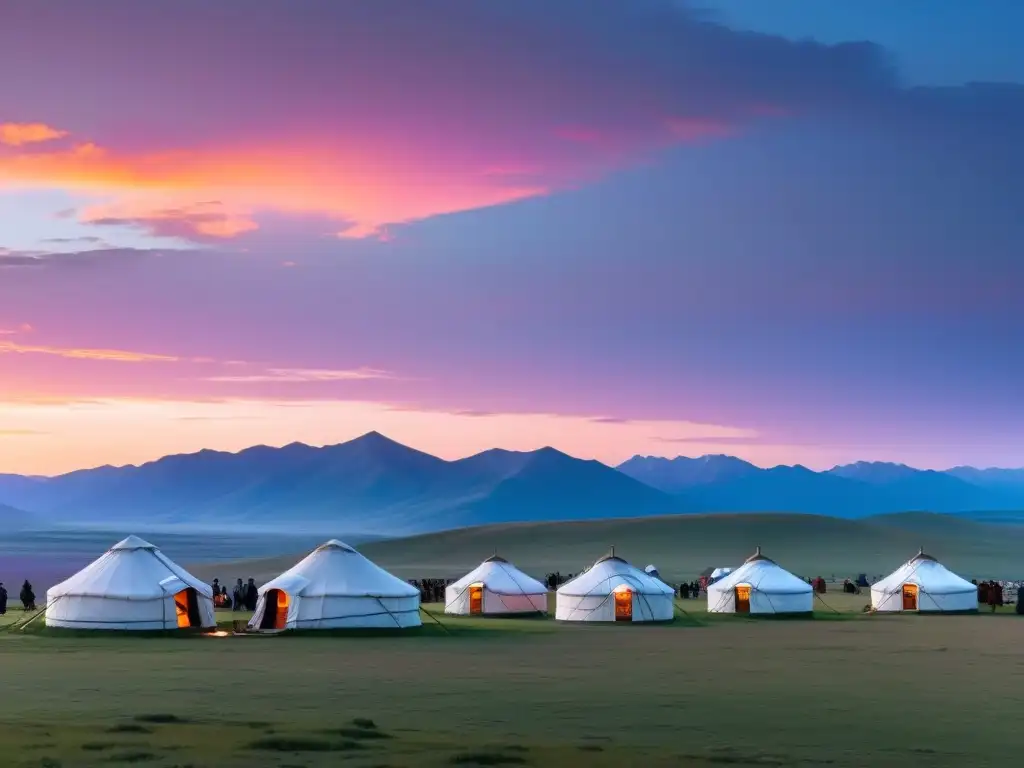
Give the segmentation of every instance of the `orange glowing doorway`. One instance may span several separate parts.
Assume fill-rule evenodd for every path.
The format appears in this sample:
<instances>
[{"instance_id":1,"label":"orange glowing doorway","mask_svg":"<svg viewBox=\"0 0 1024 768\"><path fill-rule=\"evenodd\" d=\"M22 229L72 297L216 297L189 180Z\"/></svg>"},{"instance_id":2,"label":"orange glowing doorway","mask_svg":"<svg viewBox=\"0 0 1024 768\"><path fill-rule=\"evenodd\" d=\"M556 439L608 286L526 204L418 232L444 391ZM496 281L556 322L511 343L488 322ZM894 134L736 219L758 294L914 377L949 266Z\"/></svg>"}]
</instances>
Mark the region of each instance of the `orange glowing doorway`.
<instances>
[{"instance_id":1,"label":"orange glowing doorway","mask_svg":"<svg viewBox=\"0 0 1024 768\"><path fill-rule=\"evenodd\" d=\"M737 586L735 589L735 609L737 613L750 613L750 602L751 586Z\"/></svg>"},{"instance_id":2,"label":"orange glowing doorway","mask_svg":"<svg viewBox=\"0 0 1024 768\"><path fill-rule=\"evenodd\" d=\"M632 606L633 608L633 592L627 587L621 586L616 588L614 592L615 618L615 622L631 622L633 617Z\"/></svg>"},{"instance_id":3,"label":"orange glowing doorway","mask_svg":"<svg viewBox=\"0 0 1024 768\"><path fill-rule=\"evenodd\" d=\"M918 608L918 586L911 584L904 584L902 588L902 609L906 611L916 611Z\"/></svg>"},{"instance_id":4,"label":"orange glowing doorway","mask_svg":"<svg viewBox=\"0 0 1024 768\"><path fill-rule=\"evenodd\" d=\"M198 597L196 590L190 587L179 592L174 595L174 600L176 616L176 624L178 628L201 627L201 619L199 614Z\"/></svg>"},{"instance_id":5,"label":"orange glowing doorway","mask_svg":"<svg viewBox=\"0 0 1024 768\"><path fill-rule=\"evenodd\" d=\"M260 625L260 629L285 629L287 624L289 601L288 595L284 590L272 589L266 592L264 612Z\"/></svg>"},{"instance_id":6,"label":"orange glowing doorway","mask_svg":"<svg viewBox=\"0 0 1024 768\"><path fill-rule=\"evenodd\" d=\"M483 584L474 584L469 586L469 611L471 615L478 615L483 613L483 596L484 588Z\"/></svg>"}]
</instances>

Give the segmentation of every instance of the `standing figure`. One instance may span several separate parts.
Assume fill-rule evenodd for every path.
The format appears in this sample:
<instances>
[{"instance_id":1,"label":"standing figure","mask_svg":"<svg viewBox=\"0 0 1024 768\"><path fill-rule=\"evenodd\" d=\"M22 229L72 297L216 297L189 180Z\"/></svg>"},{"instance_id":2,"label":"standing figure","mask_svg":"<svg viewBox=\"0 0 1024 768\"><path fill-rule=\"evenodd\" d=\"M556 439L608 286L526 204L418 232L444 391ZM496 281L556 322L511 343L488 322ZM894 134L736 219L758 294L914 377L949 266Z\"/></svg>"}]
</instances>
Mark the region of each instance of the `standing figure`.
<instances>
[{"instance_id":1,"label":"standing figure","mask_svg":"<svg viewBox=\"0 0 1024 768\"><path fill-rule=\"evenodd\" d=\"M35 596L32 586L26 578L20 593L20 599L23 604L24 610L35 610Z\"/></svg>"}]
</instances>

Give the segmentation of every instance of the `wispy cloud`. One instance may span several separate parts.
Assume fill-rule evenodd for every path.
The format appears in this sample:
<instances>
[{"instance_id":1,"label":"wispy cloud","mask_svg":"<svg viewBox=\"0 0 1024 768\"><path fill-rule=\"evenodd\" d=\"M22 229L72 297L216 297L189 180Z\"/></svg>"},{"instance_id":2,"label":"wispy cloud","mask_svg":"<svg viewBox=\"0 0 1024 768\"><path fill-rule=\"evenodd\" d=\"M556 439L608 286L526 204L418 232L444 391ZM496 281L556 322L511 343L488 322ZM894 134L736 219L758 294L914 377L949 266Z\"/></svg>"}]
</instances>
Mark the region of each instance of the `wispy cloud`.
<instances>
[{"instance_id":1,"label":"wispy cloud","mask_svg":"<svg viewBox=\"0 0 1024 768\"><path fill-rule=\"evenodd\" d=\"M103 238L92 236L81 236L79 237L62 237L46 238L40 241L41 243L56 244L104 244Z\"/></svg>"},{"instance_id":2,"label":"wispy cloud","mask_svg":"<svg viewBox=\"0 0 1024 768\"><path fill-rule=\"evenodd\" d=\"M42 123L1 123L0 128L0 144L16 147L29 144L45 142L61 138L68 135L66 131L59 130Z\"/></svg>"},{"instance_id":3,"label":"wispy cloud","mask_svg":"<svg viewBox=\"0 0 1024 768\"><path fill-rule=\"evenodd\" d=\"M31 429L0 429L0 437L13 437L36 436L42 436L50 433L44 431Z\"/></svg>"},{"instance_id":4,"label":"wispy cloud","mask_svg":"<svg viewBox=\"0 0 1024 768\"><path fill-rule=\"evenodd\" d=\"M354 369L271 368L261 373L245 375L230 375L207 377L206 381L238 383L329 382L381 379L396 379L395 375L389 372L373 368L362 367Z\"/></svg>"},{"instance_id":5,"label":"wispy cloud","mask_svg":"<svg viewBox=\"0 0 1024 768\"><path fill-rule=\"evenodd\" d=\"M259 228L247 213L233 212L217 201L197 203L173 208L165 208L148 211L138 211L122 208L90 209L80 212L81 222L100 226L127 227L137 227L155 236L179 238L196 241L212 241L232 238Z\"/></svg>"},{"instance_id":6,"label":"wispy cloud","mask_svg":"<svg viewBox=\"0 0 1024 768\"><path fill-rule=\"evenodd\" d=\"M182 358L176 356L110 349L72 348L37 345L27 345L9 341L0 341L0 354L37 354L54 356L71 359L108 361L136 363L163 362L179 362Z\"/></svg>"}]
</instances>

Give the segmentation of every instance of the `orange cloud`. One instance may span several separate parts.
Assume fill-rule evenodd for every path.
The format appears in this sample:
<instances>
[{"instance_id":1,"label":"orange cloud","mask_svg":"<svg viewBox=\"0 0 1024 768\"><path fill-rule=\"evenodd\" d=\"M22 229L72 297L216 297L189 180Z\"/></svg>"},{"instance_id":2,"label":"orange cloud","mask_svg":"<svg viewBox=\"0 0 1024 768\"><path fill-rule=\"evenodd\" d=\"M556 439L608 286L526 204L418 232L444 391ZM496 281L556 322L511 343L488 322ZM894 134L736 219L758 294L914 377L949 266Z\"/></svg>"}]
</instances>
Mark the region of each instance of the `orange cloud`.
<instances>
[{"instance_id":1,"label":"orange cloud","mask_svg":"<svg viewBox=\"0 0 1024 768\"><path fill-rule=\"evenodd\" d=\"M0 144L17 147L28 144L44 142L62 138L68 135L66 131L59 130L42 123L1 123L0 128Z\"/></svg>"},{"instance_id":2,"label":"orange cloud","mask_svg":"<svg viewBox=\"0 0 1024 768\"><path fill-rule=\"evenodd\" d=\"M197 240L212 239L229 239L259 227L247 214L228 211L219 202L201 203L183 207L142 212L116 206L90 207L81 212L79 218L85 223L103 226L138 226L157 236L174 237Z\"/></svg>"},{"instance_id":3,"label":"orange cloud","mask_svg":"<svg viewBox=\"0 0 1024 768\"><path fill-rule=\"evenodd\" d=\"M77 348L67 348L21 344L3 340L0 344L0 354L39 354L48 355L71 359L94 360L137 363L152 362L179 362L181 358L174 356L143 353L120 350Z\"/></svg>"},{"instance_id":4,"label":"orange cloud","mask_svg":"<svg viewBox=\"0 0 1024 768\"><path fill-rule=\"evenodd\" d=\"M413 221L436 215L496 205L549 192L541 185L521 185L459 162L428 156L403 147L368 147L366 142L352 141L339 146L239 145L229 147L147 153L120 153L86 142L62 151L25 153L0 158L0 188L54 188L112 198L113 202L81 212L84 222L143 226L156 234L213 238L231 237L257 228L253 215L262 210L294 214L326 215L344 223L344 237L381 236L385 224ZM220 201L214 211L194 201L213 198Z\"/></svg>"}]
</instances>

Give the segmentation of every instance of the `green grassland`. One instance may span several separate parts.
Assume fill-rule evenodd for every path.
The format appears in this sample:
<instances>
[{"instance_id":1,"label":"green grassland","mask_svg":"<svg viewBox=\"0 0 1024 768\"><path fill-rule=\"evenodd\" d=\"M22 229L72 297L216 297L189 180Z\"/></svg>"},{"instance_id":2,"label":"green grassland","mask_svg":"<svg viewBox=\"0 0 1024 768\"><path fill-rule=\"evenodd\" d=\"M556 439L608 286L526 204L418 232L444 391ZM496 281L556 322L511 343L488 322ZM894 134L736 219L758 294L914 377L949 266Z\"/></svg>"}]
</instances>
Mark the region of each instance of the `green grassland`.
<instances>
[{"instance_id":1,"label":"green grassland","mask_svg":"<svg viewBox=\"0 0 1024 768\"><path fill-rule=\"evenodd\" d=\"M1006 766L1018 764L1019 740L1013 715L1024 705L1024 660L1019 651L1024 622L1010 612L962 616L878 616L859 613L867 595L827 594L813 619L776 621L705 614L703 601L681 601L678 620L668 625L581 625L542 619L454 619L429 605L424 627L395 634L346 632L265 637L135 636L59 632L33 627L0 631L0 764L15 766L300 766L613 766ZM219 616L225 625L242 614ZM22 619L18 610L4 619Z\"/></svg>"},{"instance_id":2,"label":"green grassland","mask_svg":"<svg viewBox=\"0 0 1024 768\"><path fill-rule=\"evenodd\" d=\"M368 557L403 578L458 578L496 551L535 577L550 572L575 573L615 546L616 553L640 567L653 562L669 582L696 577L705 567L736 566L758 546L781 565L804 576L853 577L862 572L872 576L890 573L923 547L965 578L1018 579L1024 577L1024 526L980 523L944 515L907 513L853 521L812 515L778 514L695 515L554 523L532 523L484 526L367 544L360 548ZM256 578L259 583L269 580L294 564L301 553L289 556L192 567L192 572L204 579Z\"/></svg>"},{"instance_id":3,"label":"green grassland","mask_svg":"<svg viewBox=\"0 0 1024 768\"><path fill-rule=\"evenodd\" d=\"M424 627L396 632L352 631L235 637L167 633L144 636L46 630L41 618L23 629L20 609L0 618L0 766L62 768L135 764L164 768L345 766L403 768L501 765L546 768L569 766L801 766L923 766L931 768L1018 765L1020 748L1014 716L1024 705L1024 620L1010 609L963 616L874 615L863 613L870 595L846 595L833 587L816 601L813 618L776 620L709 614L701 600L677 600L677 619L665 625L593 625L562 623L546 618L486 619L445 617L442 605L425 606ZM931 515L902 515L857 522L796 515L716 515L621 521L493 526L365 545L364 553L404 578L459 576L496 549L531 573L574 572L612 546L640 566L654 561L669 581L693 576L708 565L736 564L758 545L785 566L808 575L888 573L923 546L967 577L1018 577L1023 530ZM296 556L190 568L203 579L270 578L295 562ZM223 612L217 617L225 629L248 616Z\"/></svg>"}]
</instances>

